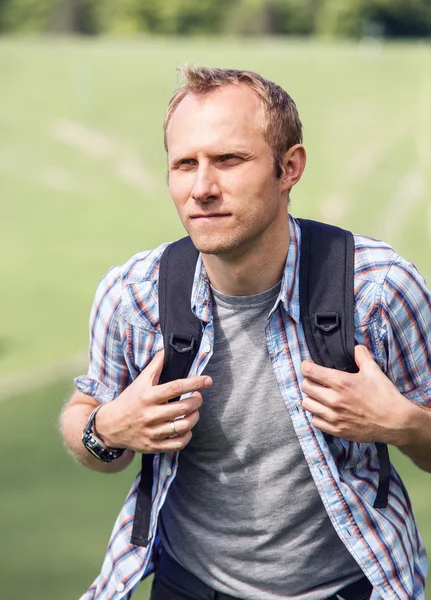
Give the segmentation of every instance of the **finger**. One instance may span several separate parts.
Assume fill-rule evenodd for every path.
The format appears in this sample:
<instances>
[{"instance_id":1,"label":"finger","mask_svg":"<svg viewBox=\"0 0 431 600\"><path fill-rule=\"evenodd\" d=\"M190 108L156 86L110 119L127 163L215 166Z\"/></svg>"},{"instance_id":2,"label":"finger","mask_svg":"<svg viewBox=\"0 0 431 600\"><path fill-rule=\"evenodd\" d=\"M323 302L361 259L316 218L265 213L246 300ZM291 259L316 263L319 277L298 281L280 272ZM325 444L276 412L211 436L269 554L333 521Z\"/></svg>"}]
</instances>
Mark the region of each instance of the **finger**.
<instances>
[{"instance_id":1,"label":"finger","mask_svg":"<svg viewBox=\"0 0 431 600\"><path fill-rule=\"evenodd\" d=\"M182 436L189 432L196 424L199 420L199 411L197 410L191 413L185 417L173 420L163 426L164 432L164 438L169 438L173 436Z\"/></svg>"},{"instance_id":2,"label":"finger","mask_svg":"<svg viewBox=\"0 0 431 600\"><path fill-rule=\"evenodd\" d=\"M336 415L334 411L318 401L312 398L307 396L303 400L301 404L304 409L308 412L315 416L318 416L326 421L331 422L336 419Z\"/></svg>"},{"instance_id":3,"label":"finger","mask_svg":"<svg viewBox=\"0 0 431 600\"><path fill-rule=\"evenodd\" d=\"M310 398L306 398L302 403L304 409L312 415L311 422L312 426L332 435L336 435L337 429L339 422L335 413L326 407L315 401Z\"/></svg>"},{"instance_id":4,"label":"finger","mask_svg":"<svg viewBox=\"0 0 431 600\"><path fill-rule=\"evenodd\" d=\"M331 376L330 371L334 370L319 365L310 360L306 360L301 363L301 372L305 378L309 379L321 384L321 385L325 385L324 381L328 381Z\"/></svg>"},{"instance_id":5,"label":"finger","mask_svg":"<svg viewBox=\"0 0 431 600\"><path fill-rule=\"evenodd\" d=\"M312 426L324 432L332 435L336 435L335 430L331 425L330 423L323 419L317 416L313 416L312 421L311 419Z\"/></svg>"},{"instance_id":6,"label":"finger","mask_svg":"<svg viewBox=\"0 0 431 600\"><path fill-rule=\"evenodd\" d=\"M188 431L186 434L179 436L166 439L158 443L154 444L154 449L151 451L156 453L163 452L173 452L182 450L190 441L192 438L192 432Z\"/></svg>"},{"instance_id":7,"label":"finger","mask_svg":"<svg viewBox=\"0 0 431 600\"><path fill-rule=\"evenodd\" d=\"M199 409L203 402L202 396L198 391L185 399L172 403L154 407L154 412L152 417L149 421L150 426L160 425L170 421L176 419L186 416Z\"/></svg>"},{"instance_id":8,"label":"finger","mask_svg":"<svg viewBox=\"0 0 431 600\"><path fill-rule=\"evenodd\" d=\"M196 391L203 390L211 386L213 382L211 378L207 376L197 376L184 379L179 379L163 384L152 387L152 396L155 402L158 403L163 404L170 400L188 393L192 393Z\"/></svg>"},{"instance_id":9,"label":"finger","mask_svg":"<svg viewBox=\"0 0 431 600\"><path fill-rule=\"evenodd\" d=\"M343 372L332 368L323 367L309 360L301 362L301 371L304 376L305 377L328 388L337 389L344 386L342 385L346 382L346 378L352 377L352 374Z\"/></svg>"},{"instance_id":10,"label":"finger","mask_svg":"<svg viewBox=\"0 0 431 600\"><path fill-rule=\"evenodd\" d=\"M334 395L334 391L328 387L321 384L311 379L305 378L301 384L301 390L308 396L326 405L331 405L335 399Z\"/></svg>"},{"instance_id":11,"label":"finger","mask_svg":"<svg viewBox=\"0 0 431 600\"><path fill-rule=\"evenodd\" d=\"M140 386L148 386L146 385L155 386L158 384L163 367L164 361L164 351L162 350L157 352L153 358L143 370L139 375L135 381L139 383Z\"/></svg>"},{"instance_id":12,"label":"finger","mask_svg":"<svg viewBox=\"0 0 431 600\"><path fill-rule=\"evenodd\" d=\"M366 368L374 368L376 367L380 369L374 359L371 353L366 347L358 344L355 348L355 361L357 365L360 370L364 370Z\"/></svg>"}]
</instances>

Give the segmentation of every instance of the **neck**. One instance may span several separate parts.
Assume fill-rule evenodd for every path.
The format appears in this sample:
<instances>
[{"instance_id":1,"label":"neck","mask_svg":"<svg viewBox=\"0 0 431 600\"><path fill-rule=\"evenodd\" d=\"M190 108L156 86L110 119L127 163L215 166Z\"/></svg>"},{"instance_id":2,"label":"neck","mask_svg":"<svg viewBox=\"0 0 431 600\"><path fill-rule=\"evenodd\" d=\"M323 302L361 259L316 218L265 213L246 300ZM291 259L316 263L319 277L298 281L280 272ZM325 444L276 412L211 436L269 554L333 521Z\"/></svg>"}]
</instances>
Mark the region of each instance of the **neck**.
<instances>
[{"instance_id":1,"label":"neck","mask_svg":"<svg viewBox=\"0 0 431 600\"><path fill-rule=\"evenodd\" d=\"M237 296L251 295L264 292L276 285L282 278L290 241L288 225L278 240L270 239L265 244L249 249L245 252L234 255L216 255L202 254L202 259L212 286L219 291L225 294Z\"/></svg>"}]
</instances>

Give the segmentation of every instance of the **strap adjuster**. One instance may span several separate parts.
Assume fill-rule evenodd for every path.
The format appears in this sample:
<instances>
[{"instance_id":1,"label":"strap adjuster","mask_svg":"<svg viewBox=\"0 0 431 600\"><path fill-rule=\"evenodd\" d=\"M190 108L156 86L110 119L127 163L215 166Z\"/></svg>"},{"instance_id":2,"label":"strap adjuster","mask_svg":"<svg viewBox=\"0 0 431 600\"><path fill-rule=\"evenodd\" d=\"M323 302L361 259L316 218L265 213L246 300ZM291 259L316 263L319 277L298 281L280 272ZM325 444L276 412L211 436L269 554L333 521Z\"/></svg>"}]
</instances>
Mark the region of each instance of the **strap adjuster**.
<instances>
[{"instance_id":1,"label":"strap adjuster","mask_svg":"<svg viewBox=\"0 0 431 600\"><path fill-rule=\"evenodd\" d=\"M314 318L315 326L319 329L325 332L329 332L335 329L339 326L339 317L338 313L334 312L329 312L325 313L316 313Z\"/></svg>"},{"instance_id":2,"label":"strap adjuster","mask_svg":"<svg viewBox=\"0 0 431 600\"><path fill-rule=\"evenodd\" d=\"M170 336L169 343L170 347L174 349L176 352L181 353L191 352L193 350L195 343L195 338L177 334L173 333Z\"/></svg>"}]
</instances>

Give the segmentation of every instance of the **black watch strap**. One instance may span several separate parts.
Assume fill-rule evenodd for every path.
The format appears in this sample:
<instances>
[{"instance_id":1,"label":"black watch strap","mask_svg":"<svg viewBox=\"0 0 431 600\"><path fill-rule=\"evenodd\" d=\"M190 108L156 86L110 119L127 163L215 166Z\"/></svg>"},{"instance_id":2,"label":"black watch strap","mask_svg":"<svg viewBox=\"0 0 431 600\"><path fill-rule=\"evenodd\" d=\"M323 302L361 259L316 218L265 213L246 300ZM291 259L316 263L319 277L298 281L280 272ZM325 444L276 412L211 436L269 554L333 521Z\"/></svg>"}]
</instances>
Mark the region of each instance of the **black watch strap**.
<instances>
[{"instance_id":1,"label":"black watch strap","mask_svg":"<svg viewBox=\"0 0 431 600\"><path fill-rule=\"evenodd\" d=\"M97 413L104 404L100 404L91 414L82 434L82 442L86 449L101 462L109 463L118 458L124 453L125 449L111 448L107 447L99 438L96 430L95 421Z\"/></svg>"}]
</instances>

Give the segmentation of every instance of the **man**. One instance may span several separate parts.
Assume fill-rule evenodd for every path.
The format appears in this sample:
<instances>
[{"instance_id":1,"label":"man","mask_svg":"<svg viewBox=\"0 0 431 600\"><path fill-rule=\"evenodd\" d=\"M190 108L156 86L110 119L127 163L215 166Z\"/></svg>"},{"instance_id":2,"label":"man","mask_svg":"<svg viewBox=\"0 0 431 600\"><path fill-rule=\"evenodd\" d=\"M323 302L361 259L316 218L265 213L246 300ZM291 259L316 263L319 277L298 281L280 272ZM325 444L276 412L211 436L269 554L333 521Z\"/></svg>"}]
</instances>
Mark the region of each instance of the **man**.
<instances>
[{"instance_id":1,"label":"man","mask_svg":"<svg viewBox=\"0 0 431 600\"><path fill-rule=\"evenodd\" d=\"M372 508L380 472L374 441L396 445L424 470L431 471L431 304L429 294L415 268L384 243L355 235L355 359L360 372L353 374L323 368L310 361L299 316L298 267L301 244L299 224L288 214L289 193L302 176L306 159L299 117L294 102L280 87L254 73L219 69L184 69L185 82L172 97L165 120L165 143L168 155L169 189L182 223L200 252L190 304L203 326L202 343L188 379L157 385L164 360L158 313L158 265L164 246L134 256L125 266L112 268L99 285L92 311L89 373L75 380L78 389L61 414L64 440L78 460L91 469L114 473L128 466L135 453L155 453L152 510L147 547L132 545L131 534L139 477L134 484L116 522L101 573L82 598L102 600L129 598L143 577L156 569L152 600L196 598L269 600L378 599L423 599L427 560L405 489L393 468L387 508ZM80 439L94 409L100 408L88 427L114 460L105 464L90 454Z\"/></svg>"}]
</instances>

